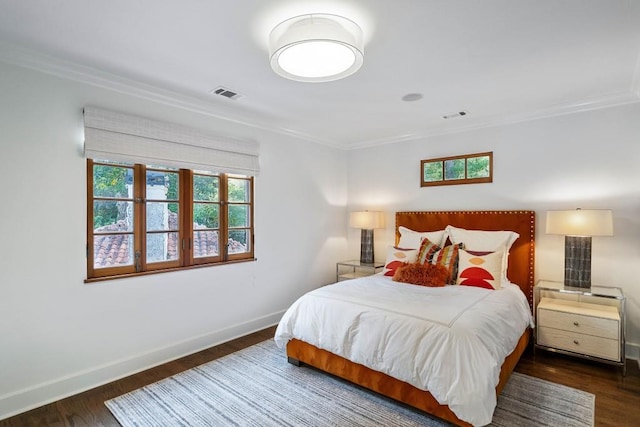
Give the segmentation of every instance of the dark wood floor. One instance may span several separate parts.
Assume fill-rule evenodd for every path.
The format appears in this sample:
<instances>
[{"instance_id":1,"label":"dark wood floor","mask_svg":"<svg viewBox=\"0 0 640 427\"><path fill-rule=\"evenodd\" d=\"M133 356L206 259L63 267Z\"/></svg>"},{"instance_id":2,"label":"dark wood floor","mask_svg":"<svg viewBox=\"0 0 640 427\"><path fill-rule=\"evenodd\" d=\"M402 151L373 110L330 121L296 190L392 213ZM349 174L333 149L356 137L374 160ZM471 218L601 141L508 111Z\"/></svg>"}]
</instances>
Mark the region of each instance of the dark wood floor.
<instances>
[{"instance_id":1,"label":"dark wood floor","mask_svg":"<svg viewBox=\"0 0 640 427\"><path fill-rule=\"evenodd\" d=\"M516 368L516 371L590 392L596 395L596 426L640 426L640 371L635 361L629 361L627 376L623 377L619 368L545 352L528 349ZM275 327L264 330L200 352L140 373L62 400L5 420L0 421L0 427L47 426L120 426L104 405L104 401L185 370L231 353L273 337Z\"/></svg>"}]
</instances>

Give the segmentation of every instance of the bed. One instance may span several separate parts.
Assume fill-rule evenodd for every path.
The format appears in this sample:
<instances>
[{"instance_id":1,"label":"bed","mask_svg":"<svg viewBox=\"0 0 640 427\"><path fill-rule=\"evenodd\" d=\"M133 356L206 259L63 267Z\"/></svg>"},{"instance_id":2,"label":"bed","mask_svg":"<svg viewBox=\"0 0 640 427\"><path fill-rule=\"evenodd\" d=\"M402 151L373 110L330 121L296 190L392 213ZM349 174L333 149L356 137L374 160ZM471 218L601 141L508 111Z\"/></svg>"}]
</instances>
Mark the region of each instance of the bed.
<instances>
[{"instance_id":1,"label":"bed","mask_svg":"<svg viewBox=\"0 0 640 427\"><path fill-rule=\"evenodd\" d=\"M484 425L490 423L496 399L528 344L530 336L534 256L535 213L531 211L445 211L439 212L396 212L396 246L401 242L401 229L423 232L452 229L496 231L507 230L518 234L509 248L505 282L499 292L467 286L448 286L441 288L428 288L397 283L382 275L342 282L317 289L302 297L285 313L276 332L276 344L285 345L289 363L309 365L461 426ZM491 333L478 333L469 312L481 317L496 316L491 322ZM378 339L363 333L377 333L385 322L396 325L399 329ZM498 300L513 298L515 304L525 308L508 308L509 314ZM421 311L422 299L435 301L436 305ZM320 300L328 305L316 309L311 300ZM444 335L447 331L463 338L459 341ZM490 335L496 335L498 343L489 342ZM409 298L397 295L399 291L408 292ZM400 318L391 317L390 313L400 311ZM515 320L506 320L512 310ZM467 380L462 372L476 377ZM479 365L489 365L486 373ZM360 321L357 327L346 323ZM453 300L460 297L460 307ZM399 359L389 359L389 352ZM463 353L475 355L468 358ZM404 300L406 305L398 308ZM470 393L476 397L463 396Z\"/></svg>"}]
</instances>

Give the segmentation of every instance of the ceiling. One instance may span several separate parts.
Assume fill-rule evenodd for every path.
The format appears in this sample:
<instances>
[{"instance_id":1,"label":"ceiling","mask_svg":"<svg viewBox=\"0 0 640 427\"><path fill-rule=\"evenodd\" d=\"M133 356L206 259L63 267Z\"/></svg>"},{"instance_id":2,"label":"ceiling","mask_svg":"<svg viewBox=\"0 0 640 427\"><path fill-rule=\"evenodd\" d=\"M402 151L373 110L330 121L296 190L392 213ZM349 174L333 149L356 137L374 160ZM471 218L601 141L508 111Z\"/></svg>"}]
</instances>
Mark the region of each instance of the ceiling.
<instances>
[{"instance_id":1,"label":"ceiling","mask_svg":"<svg viewBox=\"0 0 640 427\"><path fill-rule=\"evenodd\" d=\"M0 0L0 60L76 79L115 88L219 117L345 149L397 142L464 130L640 101L640 1L634 0L369 0L354 1L256 0L186 0L176 1L136 0ZM357 73L342 80L323 83L300 83L279 77L269 68L267 40L270 30L282 20L304 13L339 13L359 23L365 34L365 63ZM233 101L210 92L221 85L243 96ZM413 92L424 95L419 101L406 102L401 98ZM447 119L442 116L464 110L468 115Z\"/></svg>"}]
</instances>

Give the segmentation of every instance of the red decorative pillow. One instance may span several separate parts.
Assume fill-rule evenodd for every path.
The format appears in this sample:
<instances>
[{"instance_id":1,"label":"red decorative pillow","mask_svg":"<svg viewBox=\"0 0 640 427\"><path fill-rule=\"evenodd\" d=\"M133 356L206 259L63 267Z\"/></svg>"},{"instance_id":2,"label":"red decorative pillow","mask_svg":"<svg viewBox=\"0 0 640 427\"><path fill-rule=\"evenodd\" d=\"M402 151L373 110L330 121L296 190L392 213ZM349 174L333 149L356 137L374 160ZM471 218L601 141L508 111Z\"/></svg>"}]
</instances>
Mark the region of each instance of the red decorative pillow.
<instances>
[{"instance_id":1,"label":"red decorative pillow","mask_svg":"<svg viewBox=\"0 0 640 427\"><path fill-rule=\"evenodd\" d=\"M458 285L474 286L492 290L501 288L501 274L504 256L504 251L488 252L482 251L469 251L460 249L459 254L459 271L457 281Z\"/></svg>"},{"instance_id":2,"label":"red decorative pillow","mask_svg":"<svg viewBox=\"0 0 640 427\"><path fill-rule=\"evenodd\" d=\"M423 286L434 287L440 287L446 284L450 273L449 272L448 268L442 265L427 264L423 264L419 263L409 263L398 267L393 277L394 282L395 281Z\"/></svg>"}]
</instances>

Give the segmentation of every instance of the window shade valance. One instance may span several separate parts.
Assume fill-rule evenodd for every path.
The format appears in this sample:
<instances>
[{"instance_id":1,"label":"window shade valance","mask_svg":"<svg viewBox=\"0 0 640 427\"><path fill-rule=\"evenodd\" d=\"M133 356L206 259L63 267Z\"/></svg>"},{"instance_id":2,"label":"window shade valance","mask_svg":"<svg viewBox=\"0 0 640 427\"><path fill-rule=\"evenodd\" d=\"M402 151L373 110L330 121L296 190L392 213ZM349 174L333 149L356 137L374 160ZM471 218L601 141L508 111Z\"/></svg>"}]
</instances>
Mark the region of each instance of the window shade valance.
<instances>
[{"instance_id":1,"label":"window shade valance","mask_svg":"<svg viewBox=\"0 0 640 427\"><path fill-rule=\"evenodd\" d=\"M87 105L84 109L85 138L84 151L85 157L94 159L116 161L199 170L203 170L221 173L233 173L254 176L259 172L258 151L258 142L220 138L201 131L177 124L169 123L107 110Z\"/></svg>"}]
</instances>

